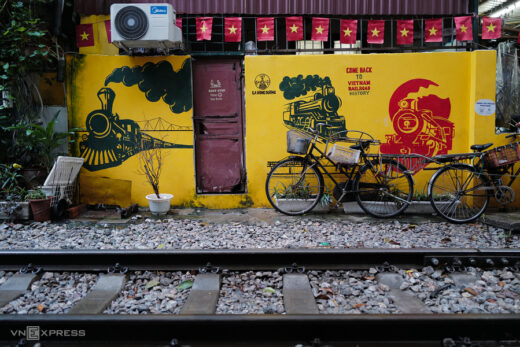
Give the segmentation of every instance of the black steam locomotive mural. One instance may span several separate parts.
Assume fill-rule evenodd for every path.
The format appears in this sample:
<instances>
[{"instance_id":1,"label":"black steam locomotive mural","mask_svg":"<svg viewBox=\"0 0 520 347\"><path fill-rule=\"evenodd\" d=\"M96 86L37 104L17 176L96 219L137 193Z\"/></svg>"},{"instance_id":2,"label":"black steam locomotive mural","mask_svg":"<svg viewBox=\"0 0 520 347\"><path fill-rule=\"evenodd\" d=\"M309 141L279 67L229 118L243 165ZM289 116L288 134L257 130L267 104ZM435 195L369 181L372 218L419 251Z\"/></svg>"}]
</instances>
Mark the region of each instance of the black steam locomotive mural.
<instances>
[{"instance_id":1,"label":"black steam locomotive mural","mask_svg":"<svg viewBox=\"0 0 520 347\"><path fill-rule=\"evenodd\" d=\"M124 161L143 150L154 148L193 148L193 145L184 145L167 142L148 135L145 131L192 131L192 127L183 127L164 121L160 117L155 124L162 124L162 129L143 127L139 123L130 119L120 119L119 115L113 113L113 106L116 94L111 88L106 87L110 83L123 83L127 88L136 84L150 102L156 102L162 99L170 108L172 113L181 113L192 109L191 84L191 64L188 58L183 64L180 70L176 72L168 61L162 61L156 64L148 62L142 66L136 66L132 68L125 66L114 70L105 80L105 87L99 90L97 95L101 103L101 108L90 112L86 119L86 130L87 134L83 134L79 143L80 156L86 159L83 167L91 171L96 171L121 165ZM151 122L147 121L146 126Z\"/></svg>"},{"instance_id":2,"label":"black steam locomotive mural","mask_svg":"<svg viewBox=\"0 0 520 347\"><path fill-rule=\"evenodd\" d=\"M345 130L345 116L340 116L337 112L341 105L341 99L335 95L335 90L332 85L329 77L322 78L317 75L309 75L304 79L302 74L291 78L286 75L278 87L283 93L285 99L290 100L298 97L307 95L309 92L314 91L312 96L305 97L291 103L287 104L283 114L283 121L288 128L298 129L307 132L309 127L316 128L316 124L320 123L324 123L328 125L327 127L318 127L320 137L326 137L333 133Z\"/></svg>"},{"instance_id":3,"label":"black steam locomotive mural","mask_svg":"<svg viewBox=\"0 0 520 347\"><path fill-rule=\"evenodd\" d=\"M183 145L171 143L155 138L143 132L137 122L129 119L120 119L117 114L113 114L112 110L115 94L113 90L109 88L101 88L97 94L101 102L101 109L93 111L86 117L86 127L88 134L83 135L82 139L79 144L80 154L85 160L83 167L91 171L95 171L109 168L121 165L127 159L145 149L158 148L193 148L193 145ZM189 131L189 129L170 130L171 131Z\"/></svg>"}]
</instances>

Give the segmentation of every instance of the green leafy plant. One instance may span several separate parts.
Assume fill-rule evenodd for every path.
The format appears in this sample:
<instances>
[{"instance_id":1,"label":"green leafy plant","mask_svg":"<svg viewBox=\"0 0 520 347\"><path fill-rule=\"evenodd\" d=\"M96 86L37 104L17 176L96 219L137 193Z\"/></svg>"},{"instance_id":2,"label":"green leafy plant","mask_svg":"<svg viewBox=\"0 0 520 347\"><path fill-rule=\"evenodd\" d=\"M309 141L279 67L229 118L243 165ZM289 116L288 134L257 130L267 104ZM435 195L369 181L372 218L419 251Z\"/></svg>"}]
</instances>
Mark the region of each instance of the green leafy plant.
<instances>
[{"instance_id":1,"label":"green leafy plant","mask_svg":"<svg viewBox=\"0 0 520 347\"><path fill-rule=\"evenodd\" d=\"M278 199L308 199L312 198L312 194L309 185L304 182L300 184L296 185L291 185L287 186L280 182L279 182L275 190L275 197Z\"/></svg>"},{"instance_id":2,"label":"green leafy plant","mask_svg":"<svg viewBox=\"0 0 520 347\"><path fill-rule=\"evenodd\" d=\"M320 200L321 207L322 206L328 206L333 202L332 195L329 190L327 186L325 186L324 194Z\"/></svg>"},{"instance_id":3,"label":"green leafy plant","mask_svg":"<svg viewBox=\"0 0 520 347\"><path fill-rule=\"evenodd\" d=\"M36 158L34 159L33 163L44 168L49 172L54 160L56 149L63 144L67 142L67 138L71 138L69 142L73 142L74 129L68 132L55 132L56 121L60 111L58 111L48 123L44 126L32 123L27 124L23 122L13 126L8 127L6 129L21 132L20 137L23 138L22 144L23 143L26 154Z\"/></svg>"},{"instance_id":4,"label":"green leafy plant","mask_svg":"<svg viewBox=\"0 0 520 347\"><path fill-rule=\"evenodd\" d=\"M32 72L41 72L46 67L56 61L56 43L47 30L47 24L41 19L39 15L47 4L52 5L54 1L48 0L26 0L22 1L0 0L0 92L5 92L4 97L11 101L24 100L15 105L17 112L26 116L29 109L33 106L32 101L36 92L41 105L41 99L34 81L28 78ZM1 103L0 110L6 108L10 103Z\"/></svg>"},{"instance_id":5,"label":"green leafy plant","mask_svg":"<svg viewBox=\"0 0 520 347\"><path fill-rule=\"evenodd\" d=\"M46 199L47 197L45 193L40 189L36 189L36 190L29 191L26 196L26 199L29 200Z\"/></svg>"}]
</instances>

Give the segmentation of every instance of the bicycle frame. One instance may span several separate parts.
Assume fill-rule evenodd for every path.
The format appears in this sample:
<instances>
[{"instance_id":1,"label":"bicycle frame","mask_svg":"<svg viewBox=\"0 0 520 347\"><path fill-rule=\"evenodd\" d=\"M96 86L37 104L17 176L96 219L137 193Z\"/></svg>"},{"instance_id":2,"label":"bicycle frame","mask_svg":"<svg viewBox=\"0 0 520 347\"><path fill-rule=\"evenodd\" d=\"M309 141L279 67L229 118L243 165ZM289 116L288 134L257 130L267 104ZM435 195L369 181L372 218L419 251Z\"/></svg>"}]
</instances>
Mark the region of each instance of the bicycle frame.
<instances>
[{"instance_id":1,"label":"bicycle frame","mask_svg":"<svg viewBox=\"0 0 520 347\"><path fill-rule=\"evenodd\" d=\"M320 161L324 158L338 170L338 174L342 174L347 177L346 183L342 189L342 193L335 205L337 209L345 196L350 193L357 193L360 191L350 190L347 189L348 183L352 182L355 175L360 169L362 165L358 164L351 165L350 167L335 162L326 155L326 151L322 151L316 144L318 141L318 136L316 133L304 158L305 163L311 163L310 167L317 166L319 171L326 174L337 187L339 183ZM361 162L372 165L362 144L360 147L360 152ZM314 151L318 151L319 156L314 155ZM402 201L408 203L408 202L404 200Z\"/></svg>"}]
</instances>

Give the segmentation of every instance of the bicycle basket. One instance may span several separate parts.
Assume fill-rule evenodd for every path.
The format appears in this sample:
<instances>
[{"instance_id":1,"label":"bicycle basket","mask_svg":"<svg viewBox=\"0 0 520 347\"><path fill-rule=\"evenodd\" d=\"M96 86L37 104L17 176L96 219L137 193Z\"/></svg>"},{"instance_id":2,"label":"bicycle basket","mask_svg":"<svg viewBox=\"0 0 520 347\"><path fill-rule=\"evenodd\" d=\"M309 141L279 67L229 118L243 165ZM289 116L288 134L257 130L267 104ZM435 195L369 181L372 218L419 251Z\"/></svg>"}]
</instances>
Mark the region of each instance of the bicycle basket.
<instances>
[{"instance_id":1,"label":"bicycle basket","mask_svg":"<svg viewBox=\"0 0 520 347\"><path fill-rule=\"evenodd\" d=\"M312 139L309 135L304 133L300 131L292 130L287 131L287 152L294 154L306 154L308 150L310 143Z\"/></svg>"},{"instance_id":2,"label":"bicycle basket","mask_svg":"<svg viewBox=\"0 0 520 347\"><path fill-rule=\"evenodd\" d=\"M486 156L484 158L486 166L492 168L498 167L514 163L520 160L520 149L518 143L513 143L511 144L495 148L486 152Z\"/></svg>"},{"instance_id":3,"label":"bicycle basket","mask_svg":"<svg viewBox=\"0 0 520 347\"><path fill-rule=\"evenodd\" d=\"M343 164L355 164L359 163L360 151L358 150L334 144L330 151L327 155L329 158L335 162Z\"/></svg>"}]
</instances>

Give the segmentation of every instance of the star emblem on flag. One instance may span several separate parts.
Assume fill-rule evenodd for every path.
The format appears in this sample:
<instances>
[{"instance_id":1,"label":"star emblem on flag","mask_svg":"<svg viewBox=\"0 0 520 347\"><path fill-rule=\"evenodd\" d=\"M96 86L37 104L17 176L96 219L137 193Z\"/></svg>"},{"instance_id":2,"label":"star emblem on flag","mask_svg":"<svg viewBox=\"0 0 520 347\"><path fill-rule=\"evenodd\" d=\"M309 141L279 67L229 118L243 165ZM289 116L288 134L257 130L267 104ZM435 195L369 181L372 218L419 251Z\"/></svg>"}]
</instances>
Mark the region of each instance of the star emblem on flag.
<instances>
[{"instance_id":1,"label":"star emblem on flag","mask_svg":"<svg viewBox=\"0 0 520 347\"><path fill-rule=\"evenodd\" d=\"M354 44L356 43L357 29L357 20L355 20L341 19L340 24L340 29L342 33L344 34L340 36L340 43L345 44Z\"/></svg>"},{"instance_id":2,"label":"star emblem on flag","mask_svg":"<svg viewBox=\"0 0 520 347\"><path fill-rule=\"evenodd\" d=\"M483 21L482 26L482 39L497 39L501 37L502 25L502 19L501 18L497 18L483 17L482 20ZM483 29L486 28L485 30Z\"/></svg>"},{"instance_id":3,"label":"star emblem on flag","mask_svg":"<svg viewBox=\"0 0 520 347\"><path fill-rule=\"evenodd\" d=\"M461 27L461 32L462 32L466 33L467 31L467 27L463 25Z\"/></svg>"},{"instance_id":4,"label":"star emblem on flag","mask_svg":"<svg viewBox=\"0 0 520 347\"><path fill-rule=\"evenodd\" d=\"M384 38L385 34L384 31L385 25L385 21L383 20L370 20L368 21L367 32L367 43L379 44L383 44L384 42Z\"/></svg>"},{"instance_id":5,"label":"star emblem on flag","mask_svg":"<svg viewBox=\"0 0 520 347\"><path fill-rule=\"evenodd\" d=\"M257 40L260 41L273 41L274 39L274 28L275 26L273 17L259 17L256 19L257 23L257 30L256 28L257 36Z\"/></svg>"},{"instance_id":6,"label":"star emblem on flag","mask_svg":"<svg viewBox=\"0 0 520 347\"><path fill-rule=\"evenodd\" d=\"M232 34L236 34L237 28L236 29L233 25L229 28L228 29L231 35Z\"/></svg>"},{"instance_id":7,"label":"star emblem on flag","mask_svg":"<svg viewBox=\"0 0 520 347\"><path fill-rule=\"evenodd\" d=\"M439 29L436 29L433 25L429 30L430 35L432 36L436 36L436 34L438 30Z\"/></svg>"},{"instance_id":8,"label":"star emblem on flag","mask_svg":"<svg viewBox=\"0 0 520 347\"><path fill-rule=\"evenodd\" d=\"M407 37L409 32L406 28L404 28L399 32L401 32L401 36Z\"/></svg>"},{"instance_id":9,"label":"star emblem on flag","mask_svg":"<svg viewBox=\"0 0 520 347\"><path fill-rule=\"evenodd\" d=\"M84 31L81 35L82 40L88 40L89 34L85 32Z\"/></svg>"},{"instance_id":10,"label":"star emblem on flag","mask_svg":"<svg viewBox=\"0 0 520 347\"><path fill-rule=\"evenodd\" d=\"M320 34L322 34L324 29L320 26L316 28L316 32Z\"/></svg>"},{"instance_id":11,"label":"star emblem on flag","mask_svg":"<svg viewBox=\"0 0 520 347\"><path fill-rule=\"evenodd\" d=\"M201 26L201 30L204 34L206 32L207 28L205 24L203 24L202 28Z\"/></svg>"},{"instance_id":12,"label":"star emblem on flag","mask_svg":"<svg viewBox=\"0 0 520 347\"><path fill-rule=\"evenodd\" d=\"M304 39L304 34L303 30L299 30L303 28L303 17L299 16L296 17L287 17L285 18L286 26L286 35L287 41L299 41ZM314 35L314 30L312 32Z\"/></svg>"}]
</instances>

